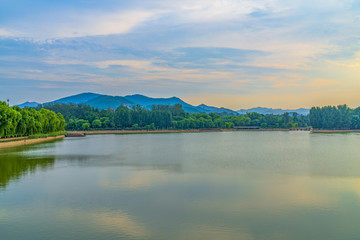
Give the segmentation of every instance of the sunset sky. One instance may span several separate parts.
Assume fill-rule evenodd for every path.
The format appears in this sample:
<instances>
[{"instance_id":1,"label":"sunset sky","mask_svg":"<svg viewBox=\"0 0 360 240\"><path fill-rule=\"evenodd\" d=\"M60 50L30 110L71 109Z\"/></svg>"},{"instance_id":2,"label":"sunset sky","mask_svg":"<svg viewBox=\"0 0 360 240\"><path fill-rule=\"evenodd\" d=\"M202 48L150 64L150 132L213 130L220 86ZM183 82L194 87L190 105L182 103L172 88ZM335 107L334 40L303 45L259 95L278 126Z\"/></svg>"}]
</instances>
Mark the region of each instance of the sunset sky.
<instances>
[{"instance_id":1,"label":"sunset sky","mask_svg":"<svg viewBox=\"0 0 360 240\"><path fill-rule=\"evenodd\" d=\"M10 99L10 104L19 104L25 101L44 102L83 92L93 92L120 96L138 93L153 97L168 97L177 96L191 104L197 105L202 103L220 107L227 107L235 110L260 106L278 108L293 108L342 104L346 103L352 107L360 106L360 0L354 0L195 0L102 0L67 0L57 1L35 0L0 0L0 100Z\"/></svg>"}]
</instances>

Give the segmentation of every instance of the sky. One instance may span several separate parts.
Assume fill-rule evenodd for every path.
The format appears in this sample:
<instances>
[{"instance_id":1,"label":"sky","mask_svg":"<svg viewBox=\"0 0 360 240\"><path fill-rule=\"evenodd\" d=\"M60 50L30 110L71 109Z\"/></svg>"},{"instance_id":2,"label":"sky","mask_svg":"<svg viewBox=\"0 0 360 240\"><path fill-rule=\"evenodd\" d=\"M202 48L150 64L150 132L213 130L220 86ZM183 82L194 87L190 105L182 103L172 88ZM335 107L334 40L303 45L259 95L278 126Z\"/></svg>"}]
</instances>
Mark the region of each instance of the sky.
<instances>
[{"instance_id":1,"label":"sky","mask_svg":"<svg viewBox=\"0 0 360 240\"><path fill-rule=\"evenodd\" d=\"M0 100L10 99L10 104L18 104L28 101L46 102L78 93L89 92L121 96L133 94L142 94L152 97L168 97L177 96L191 104L197 105L202 103L213 106L230 108L236 110L255 107L291 108L345 104L354 107L360 106L360 0L170 0L65 0L59 1L37 0L0 0Z\"/></svg>"}]
</instances>

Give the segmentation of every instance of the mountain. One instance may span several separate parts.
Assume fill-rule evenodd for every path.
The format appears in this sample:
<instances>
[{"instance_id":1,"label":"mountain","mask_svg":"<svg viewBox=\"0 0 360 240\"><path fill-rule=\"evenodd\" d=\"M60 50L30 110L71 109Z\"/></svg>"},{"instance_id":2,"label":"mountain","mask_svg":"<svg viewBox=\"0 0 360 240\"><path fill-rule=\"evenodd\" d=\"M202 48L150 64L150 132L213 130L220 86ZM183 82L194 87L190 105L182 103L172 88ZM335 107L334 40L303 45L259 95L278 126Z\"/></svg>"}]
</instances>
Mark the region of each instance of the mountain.
<instances>
[{"instance_id":1,"label":"mountain","mask_svg":"<svg viewBox=\"0 0 360 240\"><path fill-rule=\"evenodd\" d=\"M94 93L88 92L62 98L56 100L51 102L44 103L44 104L63 103L73 103L77 104L82 103L100 109L106 109L110 107L114 109L121 105L124 105L130 108L134 105L138 104L148 109L150 109L152 105L168 105L181 104L185 112L192 113L212 113L210 112L221 114L225 113L227 114L238 115L238 114L242 115L251 112L256 112L262 114L271 114L280 115L286 112L292 113L295 112L302 115L306 115L309 113L309 109L300 108L293 110L289 110L266 108L259 107L255 108L247 109L242 109L238 111L234 111L230 109L224 108L220 108L203 104L196 106L191 105L185 102L178 97L162 98L153 98L138 94L133 95L121 96L113 96ZM32 102L28 102L18 105L18 106L22 108L27 107L37 107L40 103Z\"/></svg>"},{"instance_id":2,"label":"mountain","mask_svg":"<svg viewBox=\"0 0 360 240\"><path fill-rule=\"evenodd\" d=\"M105 96L103 95L94 93L90 93L91 92L87 93L83 93L67 97L63 98L50 102L45 103L43 104L60 103L76 103L74 104L84 103L100 96Z\"/></svg>"},{"instance_id":3,"label":"mountain","mask_svg":"<svg viewBox=\"0 0 360 240\"><path fill-rule=\"evenodd\" d=\"M117 96L99 95L100 96L91 99L83 103L92 106L96 108L103 109L111 108L116 109L118 106L123 105L130 107L134 104L134 103L130 101L123 97Z\"/></svg>"},{"instance_id":4,"label":"mountain","mask_svg":"<svg viewBox=\"0 0 360 240\"><path fill-rule=\"evenodd\" d=\"M254 112L262 114L270 114L279 115L283 114L287 112L289 113L293 113L295 112L299 114L300 115L308 115L310 110L309 109L301 108L292 110L288 109L274 109L270 108L256 107L257 108L245 109L238 110L237 113L242 115L247 113Z\"/></svg>"},{"instance_id":5,"label":"mountain","mask_svg":"<svg viewBox=\"0 0 360 240\"><path fill-rule=\"evenodd\" d=\"M205 105L206 104L201 104L196 107L200 112L211 113L211 112L220 114L223 113L237 115L238 113L230 109L224 108L223 107L219 108L211 106Z\"/></svg>"},{"instance_id":6,"label":"mountain","mask_svg":"<svg viewBox=\"0 0 360 240\"><path fill-rule=\"evenodd\" d=\"M150 109L152 105L170 105L179 104L183 106L184 111L191 113L198 113L202 112L200 111L195 107L185 102L179 98L175 97L167 98L153 98L138 94L134 94L136 95L131 95L125 96L125 100L126 99L134 103L134 104L138 104L149 109Z\"/></svg>"},{"instance_id":7,"label":"mountain","mask_svg":"<svg viewBox=\"0 0 360 240\"><path fill-rule=\"evenodd\" d=\"M34 108L39 107L37 106L41 104L40 103L34 102L28 102L28 101L22 104L16 106L19 106L21 108L27 108L25 107Z\"/></svg>"},{"instance_id":8,"label":"mountain","mask_svg":"<svg viewBox=\"0 0 360 240\"><path fill-rule=\"evenodd\" d=\"M187 104L180 99L176 97L168 98L153 98L138 94L134 94L136 95L131 95L125 96L126 99L136 104L138 104L144 106L161 105L165 104L165 105L169 104L172 105L178 103L183 104Z\"/></svg>"},{"instance_id":9,"label":"mountain","mask_svg":"<svg viewBox=\"0 0 360 240\"><path fill-rule=\"evenodd\" d=\"M166 98L153 98L138 94L132 95L128 95L124 97L120 96L115 96L105 95L93 93L83 93L71 96L62 98L49 102L43 104L66 103L73 103L78 104L80 103L92 106L93 107L101 109L106 109L110 107L115 109L121 105L124 105L128 107L138 104L148 109L150 109L152 105L168 105L181 104L184 110L185 111L191 113L198 113L203 112L196 107L191 105L176 97ZM22 106L22 104L18 106Z\"/></svg>"}]
</instances>

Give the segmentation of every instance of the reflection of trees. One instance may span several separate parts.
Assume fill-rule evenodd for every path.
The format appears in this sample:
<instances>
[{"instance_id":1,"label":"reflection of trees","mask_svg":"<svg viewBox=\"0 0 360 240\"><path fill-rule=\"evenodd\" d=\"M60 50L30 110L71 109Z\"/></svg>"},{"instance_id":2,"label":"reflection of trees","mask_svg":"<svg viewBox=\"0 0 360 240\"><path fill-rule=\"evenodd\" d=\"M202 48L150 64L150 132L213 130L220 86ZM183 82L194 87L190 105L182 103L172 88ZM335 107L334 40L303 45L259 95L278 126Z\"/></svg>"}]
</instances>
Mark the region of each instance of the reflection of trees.
<instances>
[{"instance_id":1,"label":"reflection of trees","mask_svg":"<svg viewBox=\"0 0 360 240\"><path fill-rule=\"evenodd\" d=\"M53 167L54 163L54 158L47 157L45 158L31 158L22 156L12 155L0 155L0 189L4 188L8 185L11 180L17 180L26 175L30 173L35 173L35 171L39 170L43 171Z\"/></svg>"}]
</instances>

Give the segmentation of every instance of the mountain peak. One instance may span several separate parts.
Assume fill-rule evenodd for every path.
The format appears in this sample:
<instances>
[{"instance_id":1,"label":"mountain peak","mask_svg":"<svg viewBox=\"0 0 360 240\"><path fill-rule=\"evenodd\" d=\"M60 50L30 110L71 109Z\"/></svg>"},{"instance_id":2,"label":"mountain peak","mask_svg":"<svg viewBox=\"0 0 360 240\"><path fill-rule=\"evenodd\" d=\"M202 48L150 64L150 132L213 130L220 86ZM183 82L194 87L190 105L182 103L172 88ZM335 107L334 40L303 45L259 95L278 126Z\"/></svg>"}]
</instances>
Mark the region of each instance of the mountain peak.
<instances>
[{"instance_id":1,"label":"mountain peak","mask_svg":"<svg viewBox=\"0 0 360 240\"><path fill-rule=\"evenodd\" d=\"M89 92L82 93L66 97L49 102L43 104L64 103L85 104L96 108L103 109L111 108L115 109L119 106L124 105L130 107L137 104L149 109L154 105L168 105L181 104L185 112L194 113L204 113L233 114L233 115L244 114L252 112L256 112L262 114L269 114L280 115L286 112L291 113L295 112L301 115L306 115L309 113L309 109L301 108L294 110L273 109L271 108L259 107L248 109L243 109L236 111L222 107L209 106L205 104L201 104L197 106L190 105L179 98L175 96L167 98L154 98L139 94L128 95L123 97L121 96L113 96ZM34 102L26 102L17 106L21 107L36 107L41 104Z\"/></svg>"},{"instance_id":2,"label":"mountain peak","mask_svg":"<svg viewBox=\"0 0 360 240\"><path fill-rule=\"evenodd\" d=\"M19 105L17 105L18 107L23 108L29 107L30 108L34 108L39 106L40 105L42 104L35 102L30 102L28 101Z\"/></svg>"},{"instance_id":3,"label":"mountain peak","mask_svg":"<svg viewBox=\"0 0 360 240\"><path fill-rule=\"evenodd\" d=\"M57 102L64 103L73 103L77 104L79 103L83 103L90 100L95 98L99 96L101 96L101 94L94 93L89 92L83 93L82 93L66 97L50 102L46 103L43 104L55 103L59 103Z\"/></svg>"}]
</instances>

